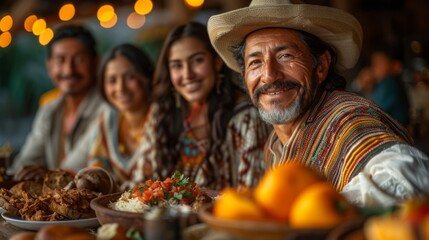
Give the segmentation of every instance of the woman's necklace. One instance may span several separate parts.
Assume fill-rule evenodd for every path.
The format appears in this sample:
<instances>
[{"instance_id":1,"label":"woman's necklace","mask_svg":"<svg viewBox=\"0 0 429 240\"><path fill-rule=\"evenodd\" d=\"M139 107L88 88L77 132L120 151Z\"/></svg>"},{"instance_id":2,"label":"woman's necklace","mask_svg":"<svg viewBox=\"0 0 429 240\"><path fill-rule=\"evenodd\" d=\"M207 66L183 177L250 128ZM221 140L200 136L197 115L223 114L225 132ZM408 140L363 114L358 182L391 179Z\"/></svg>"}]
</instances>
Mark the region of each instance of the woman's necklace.
<instances>
[{"instance_id":1,"label":"woman's necklace","mask_svg":"<svg viewBox=\"0 0 429 240\"><path fill-rule=\"evenodd\" d=\"M181 163L184 168L183 171L188 171L187 168L193 166L197 166L201 163L205 156L208 147L209 131L209 125L206 116L204 112L206 104L202 105L197 105L193 107L189 116L185 119L184 123L185 130L180 140L181 150Z\"/></svg>"}]
</instances>

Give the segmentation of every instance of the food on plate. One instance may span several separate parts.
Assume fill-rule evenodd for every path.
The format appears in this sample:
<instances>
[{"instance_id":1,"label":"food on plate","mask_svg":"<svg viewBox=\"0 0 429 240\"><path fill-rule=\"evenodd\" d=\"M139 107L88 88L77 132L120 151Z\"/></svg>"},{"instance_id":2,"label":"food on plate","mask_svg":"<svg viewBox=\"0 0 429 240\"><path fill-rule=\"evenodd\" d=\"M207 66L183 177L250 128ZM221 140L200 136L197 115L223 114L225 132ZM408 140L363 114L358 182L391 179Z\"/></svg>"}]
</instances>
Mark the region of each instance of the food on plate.
<instances>
[{"instance_id":1,"label":"food on plate","mask_svg":"<svg viewBox=\"0 0 429 240\"><path fill-rule=\"evenodd\" d=\"M14 185L10 190L11 193L20 198L22 198L26 200L31 199L37 198L38 196L42 195L42 184L32 181L23 181L19 183Z\"/></svg>"},{"instance_id":2,"label":"food on plate","mask_svg":"<svg viewBox=\"0 0 429 240\"><path fill-rule=\"evenodd\" d=\"M267 218L265 213L262 208L258 205L254 199L252 190L248 189L240 190L229 188L225 188L220 193L221 197L217 199L213 209L213 214L218 217L224 219L231 219L254 220L263 220Z\"/></svg>"},{"instance_id":3,"label":"food on plate","mask_svg":"<svg viewBox=\"0 0 429 240\"><path fill-rule=\"evenodd\" d=\"M24 204L25 203L22 198L20 198L16 196L6 189L2 188L0 190L0 206L4 209L10 213L14 215L18 215L19 210Z\"/></svg>"},{"instance_id":4,"label":"food on plate","mask_svg":"<svg viewBox=\"0 0 429 240\"><path fill-rule=\"evenodd\" d=\"M9 240L35 240L36 234L37 234L36 232L32 232L24 231L25 232L21 232L14 234L11 238L10 236Z\"/></svg>"},{"instance_id":5,"label":"food on plate","mask_svg":"<svg viewBox=\"0 0 429 240\"><path fill-rule=\"evenodd\" d=\"M326 182L320 182L312 185L305 189L295 200L291 207L290 220L290 226L297 228L331 228L345 221L354 219L358 216L357 209L346 200L345 197L333 189L332 185Z\"/></svg>"},{"instance_id":6,"label":"food on plate","mask_svg":"<svg viewBox=\"0 0 429 240\"><path fill-rule=\"evenodd\" d=\"M148 180L144 183L140 184L125 192L121 196L118 201L110 203L109 207L115 210L133 212L144 212L153 206L164 207L182 205L192 206L192 210L196 211L202 204L211 201L210 197L194 183L189 181L189 179L184 177L184 175L179 172L175 172L170 179L169 177L162 181L158 180L154 181Z\"/></svg>"},{"instance_id":7,"label":"food on plate","mask_svg":"<svg viewBox=\"0 0 429 240\"><path fill-rule=\"evenodd\" d=\"M37 232L21 232L13 235L9 240L96 240L97 238L95 235L90 233L86 230L82 228L72 226L63 224L53 224L51 225L47 225L43 227Z\"/></svg>"},{"instance_id":8,"label":"food on plate","mask_svg":"<svg viewBox=\"0 0 429 240\"><path fill-rule=\"evenodd\" d=\"M255 198L259 205L263 207L271 217L278 220L288 222L291 208L294 201L298 195L311 185L324 180L321 176L311 169L295 162L284 164L268 171L263 177L260 182L256 187L255 192Z\"/></svg>"},{"instance_id":9,"label":"food on plate","mask_svg":"<svg viewBox=\"0 0 429 240\"><path fill-rule=\"evenodd\" d=\"M72 189L68 190L60 189L56 189L52 195L52 200L49 206L51 210L64 216L68 219L81 219L95 217L95 213L90 207L90 201L98 196L98 195L91 191L84 189Z\"/></svg>"},{"instance_id":10,"label":"food on plate","mask_svg":"<svg viewBox=\"0 0 429 240\"><path fill-rule=\"evenodd\" d=\"M108 223L110 224L105 224L98 228L97 233L97 239L102 240L124 240L128 239L126 230L119 224L117 223Z\"/></svg>"},{"instance_id":11,"label":"food on plate","mask_svg":"<svg viewBox=\"0 0 429 240\"><path fill-rule=\"evenodd\" d=\"M86 189L104 194L114 193L118 191L118 187L116 183L112 177L105 169L98 167L92 167L90 168L86 168L79 171L76 175L74 179L74 183L77 188L82 189Z\"/></svg>"},{"instance_id":12,"label":"food on plate","mask_svg":"<svg viewBox=\"0 0 429 240\"><path fill-rule=\"evenodd\" d=\"M49 221L70 220L95 217L95 213L90 207L90 201L101 194L85 189L62 189L70 179L70 173L59 170L49 171L45 175L43 185L29 181L25 181L17 184L9 190L2 188L0 191L0 206L10 213L19 216L24 220L45 221Z\"/></svg>"},{"instance_id":13,"label":"food on plate","mask_svg":"<svg viewBox=\"0 0 429 240\"><path fill-rule=\"evenodd\" d=\"M72 174L66 171L64 171L59 169L57 170L49 170L45 173L44 178L42 190L44 194L51 193L54 189L58 189L63 188L72 181L73 181L74 178Z\"/></svg>"},{"instance_id":14,"label":"food on plate","mask_svg":"<svg viewBox=\"0 0 429 240\"><path fill-rule=\"evenodd\" d=\"M61 224L54 224L52 225L47 225L41 228L36 235L35 240L91 240L96 240L96 236L95 235L90 233L86 230L82 228Z\"/></svg>"}]
</instances>

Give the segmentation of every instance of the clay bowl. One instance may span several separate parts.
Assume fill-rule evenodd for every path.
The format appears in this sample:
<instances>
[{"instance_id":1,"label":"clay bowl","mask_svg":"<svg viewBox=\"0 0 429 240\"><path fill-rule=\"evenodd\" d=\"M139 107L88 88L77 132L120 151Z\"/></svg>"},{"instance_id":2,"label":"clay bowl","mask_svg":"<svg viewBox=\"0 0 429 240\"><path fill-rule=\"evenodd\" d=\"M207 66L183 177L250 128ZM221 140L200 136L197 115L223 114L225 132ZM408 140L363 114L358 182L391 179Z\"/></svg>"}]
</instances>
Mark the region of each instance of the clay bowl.
<instances>
[{"instance_id":1,"label":"clay bowl","mask_svg":"<svg viewBox=\"0 0 429 240\"><path fill-rule=\"evenodd\" d=\"M92 200L90 204L91 208L95 211L97 217L100 224L117 223L121 226L127 231L131 228L138 231L143 234L143 230L145 227L145 223L147 226L153 227L153 224L158 224L157 221L151 221L145 220L145 213L138 213L122 211L114 210L108 207L109 203L117 201L123 192L119 192L102 196ZM180 220L180 224L183 228L200 222L197 213L190 213L190 214L182 216ZM205 190L209 197L213 198L218 196L219 192L212 190Z\"/></svg>"},{"instance_id":2,"label":"clay bowl","mask_svg":"<svg viewBox=\"0 0 429 240\"><path fill-rule=\"evenodd\" d=\"M97 217L100 224L117 223L121 226L126 230L128 230L131 228L141 232L143 229L144 217L143 213L138 213L114 210L108 207L108 203L114 202L118 200L122 193L123 192L118 192L120 193L115 193L101 196L92 200L90 204L91 208L95 211Z\"/></svg>"}]
</instances>

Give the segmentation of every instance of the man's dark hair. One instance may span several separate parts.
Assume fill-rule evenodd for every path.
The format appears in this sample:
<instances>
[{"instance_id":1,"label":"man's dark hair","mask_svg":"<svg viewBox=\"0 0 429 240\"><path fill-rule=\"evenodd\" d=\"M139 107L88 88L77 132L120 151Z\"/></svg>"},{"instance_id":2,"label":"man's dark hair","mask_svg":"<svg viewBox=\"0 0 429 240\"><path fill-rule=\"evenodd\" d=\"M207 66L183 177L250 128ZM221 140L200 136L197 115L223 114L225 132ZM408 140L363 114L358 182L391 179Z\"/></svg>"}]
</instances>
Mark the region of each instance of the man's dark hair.
<instances>
[{"instance_id":1,"label":"man's dark hair","mask_svg":"<svg viewBox=\"0 0 429 240\"><path fill-rule=\"evenodd\" d=\"M73 38L77 39L83 43L87 49L90 54L94 57L97 55L96 48L96 42L93 36L84 26L80 25L62 25L62 26L56 29L54 33L54 36L50 42L47 46L48 59L50 57L51 57L52 52L52 48L55 43L63 39L69 38Z\"/></svg>"},{"instance_id":2,"label":"man's dark hair","mask_svg":"<svg viewBox=\"0 0 429 240\"><path fill-rule=\"evenodd\" d=\"M322 87L328 90L341 89L345 89L346 85L346 81L343 77L338 74L335 68L337 61L337 55L333 48L321 40L317 37L309 33L297 30L295 30L299 32L301 38L306 44L312 57L313 61L313 69L317 64L318 59L327 49L331 56L331 61L327 78L323 83ZM243 74L245 69L244 60L244 53L246 36L241 43L231 48L235 59L239 65ZM243 76L242 77L243 86L245 87Z\"/></svg>"}]
</instances>

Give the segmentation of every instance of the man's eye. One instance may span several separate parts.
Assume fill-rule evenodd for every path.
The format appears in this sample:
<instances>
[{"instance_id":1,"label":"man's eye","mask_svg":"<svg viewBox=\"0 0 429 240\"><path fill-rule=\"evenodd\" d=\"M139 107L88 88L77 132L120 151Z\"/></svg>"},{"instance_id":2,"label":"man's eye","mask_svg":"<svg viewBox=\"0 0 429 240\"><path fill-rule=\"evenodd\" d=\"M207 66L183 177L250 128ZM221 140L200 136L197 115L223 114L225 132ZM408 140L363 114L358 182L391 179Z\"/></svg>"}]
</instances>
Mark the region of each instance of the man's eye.
<instances>
[{"instance_id":1,"label":"man's eye","mask_svg":"<svg viewBox=\"0 0 429 240\"><path fill-rule=\"evenodd\" d=\"M289 54L281 54L280 57L280 59L290 58L293 56Z\"/></svg>"},{"instance_id":2,"label":"man's eye","mask_svg":"<svg viewBox=\"0 0 429 240\"><path fill-rule=\"evenodd\" d=\"M253 60L249 62L248 66L253 66L258 64L262 62L259 60Z\"/></svg>"}]
</instances>

